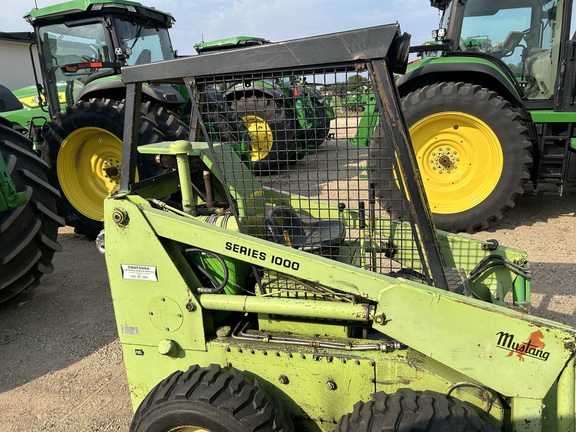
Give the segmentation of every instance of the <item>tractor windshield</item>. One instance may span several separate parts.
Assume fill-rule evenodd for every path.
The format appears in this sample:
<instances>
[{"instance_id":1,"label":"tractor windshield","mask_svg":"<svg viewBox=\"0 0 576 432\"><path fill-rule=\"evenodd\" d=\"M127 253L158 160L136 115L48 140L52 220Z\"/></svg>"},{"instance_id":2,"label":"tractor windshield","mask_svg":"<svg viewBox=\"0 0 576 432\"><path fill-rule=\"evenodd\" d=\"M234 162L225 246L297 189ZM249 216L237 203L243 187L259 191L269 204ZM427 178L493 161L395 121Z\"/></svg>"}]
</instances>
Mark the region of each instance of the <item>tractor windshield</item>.
<instances>
[{"instance_id":1,"label":"tractor windshield","mask_svg":"<svg viewBox=\"0 0 576 432\"><path fill-rule=\"evenodd\" d=\"M173 59L174 55L169 35L168 29L164 28L159 28L149 23L136 23L131 21L120 19L116 19L116 31L126 58L125 59L126 64L130 66L160 61Z\"/></svg>"},{"instance_id":2,"label":"tractor windshield","mask_svg":"<svg viewBox=\"0 0 576 432\"><path fill-rule=\"evenodd\" d=\"M465 6L459 49L470 52L483 52L499 58L507 64L525 90L526 96L532 99L547 99L553 96L555 73L560 45L560 28L561 0L531 0L527 1L509 0L467 0Z\"/></svg>"},{"instance_id":3,"label":"tractor windshield","mask_svg":"<svg viewBox=\"0 0 576 432\"><path fill-rule=\"evenodd\" d=\"M90 24L85 23L75 26L64 24L55 24L42 27L38 29L42 55L45 65L45 74L48 79L46 85L57 87L66 91L58 91L58 98L60 103L73 104L76 96L83 87L88 77L97 71L105 71L98 62L110 62L110 49L103 23L98 22Z\"/></svg>"}]
</instances>

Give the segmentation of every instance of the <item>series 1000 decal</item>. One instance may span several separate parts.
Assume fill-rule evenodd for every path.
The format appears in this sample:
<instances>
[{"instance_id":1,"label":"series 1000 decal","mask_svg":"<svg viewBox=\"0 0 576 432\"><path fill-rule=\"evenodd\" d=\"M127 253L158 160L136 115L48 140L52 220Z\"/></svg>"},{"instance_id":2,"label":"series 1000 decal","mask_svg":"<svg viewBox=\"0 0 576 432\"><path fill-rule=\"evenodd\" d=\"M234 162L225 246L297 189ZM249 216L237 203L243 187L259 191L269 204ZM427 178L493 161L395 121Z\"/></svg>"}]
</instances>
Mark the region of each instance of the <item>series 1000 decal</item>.
<instances>
[{"instance_id":1,"label":"series 1000 decal","mask_svg":"<svg viewBox=\"0 0 576 432\"><path fill-rule=\"evenodd\" d=\"M257 259L263 261L267 261L273 264L297 271L300 267L299 263L295 261L275 255L268 256L265 252L261 251L234 243L230 242L225 242L225 249L232 252L249 257Z\"/></svg>"}]
</instances>

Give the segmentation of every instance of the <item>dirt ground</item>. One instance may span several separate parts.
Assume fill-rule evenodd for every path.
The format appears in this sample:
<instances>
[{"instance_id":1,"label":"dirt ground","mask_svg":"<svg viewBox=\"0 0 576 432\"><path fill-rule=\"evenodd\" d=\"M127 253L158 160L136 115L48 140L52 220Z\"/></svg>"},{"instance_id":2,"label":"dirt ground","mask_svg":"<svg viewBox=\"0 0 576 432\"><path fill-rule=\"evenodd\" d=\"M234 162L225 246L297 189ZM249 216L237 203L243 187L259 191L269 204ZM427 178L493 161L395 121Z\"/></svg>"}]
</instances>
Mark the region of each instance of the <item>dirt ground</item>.
<instances>
[{"instance_id":1,"label":"dirt ground","mask_svg":"<svg viewBox=\"0 0 576 432\"><path fill-rule=\"evenodd\" d=\"M55 272L43 278L41 286L0 307L0 430L4 432L29 431L128 431L132 413L121 350L117 337L104 260L91 241L65 227L59 235L64 250L55 257ZM481 239L496 238L501 244L527 250L530 255L534 276L532 285L534 313L575 326L576 296L576 188L568 188L560 199L553 189L535 195L528 194L521 198L514 209L490 230L474 235Z\"/></svg>"}]
</instances>

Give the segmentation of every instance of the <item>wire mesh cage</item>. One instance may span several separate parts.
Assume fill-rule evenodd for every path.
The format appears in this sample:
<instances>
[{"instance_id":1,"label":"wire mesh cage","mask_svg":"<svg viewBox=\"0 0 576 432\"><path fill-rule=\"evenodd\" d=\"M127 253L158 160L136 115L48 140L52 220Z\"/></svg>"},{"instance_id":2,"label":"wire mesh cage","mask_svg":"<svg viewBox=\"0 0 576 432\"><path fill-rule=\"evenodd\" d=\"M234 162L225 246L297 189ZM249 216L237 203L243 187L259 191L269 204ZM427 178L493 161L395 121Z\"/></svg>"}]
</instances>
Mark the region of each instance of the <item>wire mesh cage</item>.
<instances>
[{"instance_id":1,"label":"wire mesh cage","mask_svg":"<svg viewBox=\"0 0 576 432\"><path fill-rule=\"evenodd\" d=\"M183 148L188 148L190 180L180 177L181 193L191 185L181 204L188 214L219 227L235 230L283 247L381 274L418 280L445 289L447 285L441 251L427 206L393 82L393 72L406 66L408 40L400 34L397 25L375 28L288 42L176 60L168 68L161 64L129 68L122 74L127 86L127 118L138 123L139 113L134 107L138 106L143 83L167 83L186 87L190 101L188 110L190 130ZM311 293L318 288L311 280L294 279L299 264L270 249L264 254L252 247L231 241L229 255L251 263L261 291L284 284L286 289ZM138 141L136 130L127 120L126 130L132 130L132 136L124 137L124 163L135 167L134 141ZM131 180L122 171L121 190L128 191Z\"/></svg>"},{"instance_id":2,"label":"wire mesh cage","mask_svg":"<svg viewBox=\"0 0 576 432\"><path fill-rule=\"evenodd\" d=\"M373 76L368 71L358 72L353 64L346 67L288 70L228 77L213 77L197 80L193 95L198 102L202 123L195 134L210 142L218 170L227 189L233 190L233 205L238 211L238 223L242 231L279 244L387 275L407 277L426 282L427 267L417 237L396 165L390 139L381 127L374 92ZM278 285L279 274L266 272L261 279ZM298 290L302 288L287 276L284 284ZM207 219L213 223L220 223L228 211L222 208L222 216ZM270 257L288 268L294 264L277 257Z\"/></svg>"}]
</instances>

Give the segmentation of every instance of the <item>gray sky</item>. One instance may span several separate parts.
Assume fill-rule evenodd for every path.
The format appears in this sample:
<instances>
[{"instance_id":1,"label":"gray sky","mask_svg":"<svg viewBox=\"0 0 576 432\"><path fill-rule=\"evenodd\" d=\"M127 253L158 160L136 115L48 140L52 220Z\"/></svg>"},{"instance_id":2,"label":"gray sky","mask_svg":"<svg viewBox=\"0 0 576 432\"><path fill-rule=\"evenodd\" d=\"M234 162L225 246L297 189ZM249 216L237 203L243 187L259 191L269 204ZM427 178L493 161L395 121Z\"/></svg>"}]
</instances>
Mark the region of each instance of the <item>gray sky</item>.
<instances>
[{"instance_id":1,"label":"gray sky","mask_svg":"<svg viewBox=\"0 0 576 432\"><path fill-rule=\"evenodd\" d=\"M202 40L218 39L238 35L245 35L263 37L273 41L278 41L396 22L400 23L402 30L412 35L412 44L418 44L430 39L431 32L438 24L438 11L429 6L429 0L290 0L146 0L139 0L144 4L170 13L176 18L176 23L171 32L173 45L181 54L194 54L193 45ZM32 27L21 17L35 7L35 0L0 0L2 11L0 18L0 31L9 32L29 31ZM36 0L39 8L62 2L59 0Z\"/></svg>"}]
</instances>

